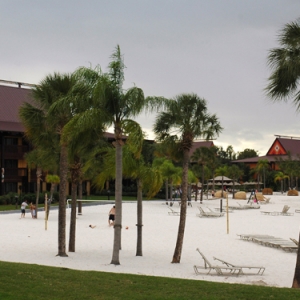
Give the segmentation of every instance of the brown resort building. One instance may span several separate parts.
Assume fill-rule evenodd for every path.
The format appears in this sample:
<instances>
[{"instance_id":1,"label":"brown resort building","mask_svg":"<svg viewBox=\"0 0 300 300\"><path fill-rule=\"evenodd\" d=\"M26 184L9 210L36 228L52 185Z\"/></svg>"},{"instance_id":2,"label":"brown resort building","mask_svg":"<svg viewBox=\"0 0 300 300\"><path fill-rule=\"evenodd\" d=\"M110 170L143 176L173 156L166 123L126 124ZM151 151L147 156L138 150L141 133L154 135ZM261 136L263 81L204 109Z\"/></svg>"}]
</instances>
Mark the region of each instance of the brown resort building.
<instances>
[{"instance_id":1,"label":"brown resort building","mask_svg":"<svg viewBox=\"0 0 300 300\"><path fill-rule=\"evenodd\" d=\"M0 80L0 167L1 173L0 192L0 196L12 192L20 194L29 193L36 193L37 177L35 169L29 169L23 155L33 148L24 137L24 127L21 122L18 115L19 109L23 102L27 102L30 101L31 93L31 89L35 85L29 84ZM195 141L191 150L190 155L199 147L210 147L214 145L212 141ZM87 196L91 193L91 185L89 181L83 183ZM48 184L44 181L42 181L41 191L50 191L50 184ZM113 133L106 133L105 135L108 140L112 142L114 138ZM67 186L67 193L68 195L71 187ZM147 140L149 143L153 143L154 141ZM43 178L46 176L43 173Z\"/></svg>"},{"instance_id":2,"label":"brown resort building","mask_svg":"<svg viewBox=\"0 0 300 300\"><path fill-rule=\"evenodd\" d=\"M257 157L247 158L239 160L232 161L232 163L244 163L250 167L250 169L255 168L259 160L268 160L271 170L278 170L279 168L278 164L280 160L288 160L289 158L293 160L300 160L300 137L284 136L279 135L275 135L276 138L267 152L266 155Z\"/></svg>"},{"instance_id":3,"label":"brown resort building","mask_svg":"<svg viewBox=\"0 0 300 300\"><path fill-rule=\"evenodd\" d=\"M23 102L27 102L30 101L32 84L10 82L8 81L0 80L0 167L1 173L0 192L0 196L12 192L17 193L20 195L26 193L36 193L37 177L35 169L29 169L27 163L24 158L24 154L30 151L32 147L24 137L24 127L21 122L18 115L19 109ZM41 191L50 191L50 184L48 184L44 181L42 180ZM89 181L83 183L84 189L88 195L90 194L91 186ZM110 133L106 133L106 137L108 140L112 140L114 135ZM67 186L67 193L68 195L71 187ZM44 174L43 179L46 174Z\"/></svg>"}]
</instances>

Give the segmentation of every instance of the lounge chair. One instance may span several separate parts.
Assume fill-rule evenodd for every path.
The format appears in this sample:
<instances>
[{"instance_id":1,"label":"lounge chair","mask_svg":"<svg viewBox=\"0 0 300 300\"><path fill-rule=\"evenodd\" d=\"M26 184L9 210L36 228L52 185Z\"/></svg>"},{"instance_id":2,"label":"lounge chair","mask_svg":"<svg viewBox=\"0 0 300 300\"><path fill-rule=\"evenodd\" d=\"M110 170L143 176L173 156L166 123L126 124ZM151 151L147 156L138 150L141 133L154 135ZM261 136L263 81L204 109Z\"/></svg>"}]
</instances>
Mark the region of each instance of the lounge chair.
<instances>
[{"instance_id":1,"label":"lounge chair","mask_svg":"<svg viewBox=\"0 0 300 300\"><path fill-rule=\"evenodd\" d=\"M298 247L299 245L299 241L295 240L297 239L291 238L289 239L294 242Z\"/></svg>"},{"instance_id":2,"label":"lounge chair","mask_svg":"<svg viewBox=\"0 0 300 300\"><path fill-rule=\"evenodd\" d=\"M258 209L261 207L258 205L254 205L251 201L250 204L247 204L241 205L238 201L237 204L244 209Z\"/></svg>"},{"instance_id":3,"label":"lounge chair","mask_svg":"<svg viewBox=\"0 0 300 300\"><path fill-rule=\"evenodd\" d=\"M284 239L272 236L266 235L257 235L249 234L251 235L245 234L238 234L242 240L251 241L261 245L276 248L282 249L282 250L290 252L297 251L299 246L294 244L296 243Z\"/></svg>"},{"instance_id":4,"label":"lounge chair","mask_svg":"<svg viewBox=\"0 0 300 300\"><path fill-rule=\"evenodd\" d=\"M180 212L176 211L174 211L171 207L167 207L171 210L168 212L169 215L178 216L180 215Z\"/></svg>"},{"instance_id":5,"label":"lounge chair","mask_svg":"<svg viewBox=\"0 0 300 300\"><path fill-rule=\"evenodd\" d=\"M293 213L288 213L288 211L290 207L288 205L284 205L284 206L281 212L277 212L275 211L271 212L261 211L262 214L274 216L280 216L278 215L285 216L292 216L295 214Z\"/></svg>"},{"instance_id":6,"label":"lounge chair","mask_svg":"<svg viewBox=\"0 0 300 300\"><path fill-rule=\"evenodd\" d=\"M219 259L213 256L214 260L217 260L224 264L228 267L232 267L241 268L242 270L242 274L249 275L263 275L264 271L265 271L265 267L261 267L247 266L240 266L234 265L223 260ZM253 273L252 271L253 268Z\"/></svg>"},{"instance_id":7,"label":"lounge chair","mask_svg":"<svg viewBox=\"0 0 300 300\"><path fill-rule=\"evenodd\" d=\"M198 207L198 208L200 212L201 213L196 215L199 217L219 217L224 216L224 212L214 212L210 210L208 211L204 211L202 207Z\"/></svg>"},{"instance_id":8,"label":"lounge chair","mask_svg":"<svg viewBox=\"0 0 300 300\"><path fill-rule=\"evenodd\" d=\"M229 267L213 265L209 262L202 252L197 247L196 251L198 251L204 261L204 266L200 266L194 265L194 270L197 275L199 275L203 274L203 271L209 271L205 274L210 274L211 271L215 271L217 275L226 276L231 275L235 275L237 276L243 274L242 269L243 268L237 267Z\"/></svg>"}]
</instances>

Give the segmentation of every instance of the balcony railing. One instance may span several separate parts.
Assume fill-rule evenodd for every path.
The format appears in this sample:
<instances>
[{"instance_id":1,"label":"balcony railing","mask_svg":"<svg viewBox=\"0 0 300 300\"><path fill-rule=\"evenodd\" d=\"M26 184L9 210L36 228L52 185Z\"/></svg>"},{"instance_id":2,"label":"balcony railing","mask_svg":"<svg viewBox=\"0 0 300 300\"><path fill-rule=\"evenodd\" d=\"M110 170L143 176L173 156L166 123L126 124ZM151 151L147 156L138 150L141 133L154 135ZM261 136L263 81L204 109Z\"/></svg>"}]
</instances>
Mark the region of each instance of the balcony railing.
<instances>
[{"instance_id":1,"label":"balcony railing","mask_svg":"<svg viewBox=\"0 0 300 300\"><path fill-rule=\"evenodd\" d=\"M2 151L2 147L0 147L0 158L1 156L2 158L2 154L4 159L22 159L25 153L29 151L29 147L25 145L20 146L16 145L4 145L3 150L3 154L1 151Z\"/></svg>"}]
</instances>

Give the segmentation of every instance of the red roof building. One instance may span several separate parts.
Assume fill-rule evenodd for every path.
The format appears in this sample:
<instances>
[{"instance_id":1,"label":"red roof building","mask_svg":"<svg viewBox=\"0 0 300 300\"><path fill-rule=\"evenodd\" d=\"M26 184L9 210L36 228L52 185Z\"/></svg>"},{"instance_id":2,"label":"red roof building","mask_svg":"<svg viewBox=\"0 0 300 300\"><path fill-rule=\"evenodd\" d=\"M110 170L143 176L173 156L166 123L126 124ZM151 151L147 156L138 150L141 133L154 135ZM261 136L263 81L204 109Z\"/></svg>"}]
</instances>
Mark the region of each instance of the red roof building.
<instances>
[{"instance_id":1,"label":"red roof building","mask_svg":"<svg viewBox=\"0 0 300 300\"><path fill-rule=\"evenodd\" d=\"M283 159L283 160L288 158L288 152L292 158L298 158L300 155L300 138L276 135L276 139L272 144L265 156L262 156L237 160L233 161L233 163L243 163L248 164L251 168L255 167L258 161L263 159L269 161L271 168L275 170L278 169L276 162L277 162L279 158Z\"/></svg>"}]
</instances>

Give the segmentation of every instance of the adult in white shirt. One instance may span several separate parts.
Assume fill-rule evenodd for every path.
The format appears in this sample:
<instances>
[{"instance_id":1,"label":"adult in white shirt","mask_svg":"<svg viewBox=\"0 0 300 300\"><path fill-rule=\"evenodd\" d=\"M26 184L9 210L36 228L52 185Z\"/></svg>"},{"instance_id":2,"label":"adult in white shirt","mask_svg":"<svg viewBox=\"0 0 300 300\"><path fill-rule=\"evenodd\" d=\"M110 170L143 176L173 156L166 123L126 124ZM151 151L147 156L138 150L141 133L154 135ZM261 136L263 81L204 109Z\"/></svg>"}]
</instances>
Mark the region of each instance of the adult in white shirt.
<instances>
[{"instance_id":1,"label":"adult in white shirt","mask_svg":"<svg viewBox=\"0 0 300 300\"><path fill-rule=\"evenodd\" d=\"M22 201L21 208L21 218L25 218L25 210L28 205L27 201L26 199L23 203Z\"/></svg>"}]
</instances>

